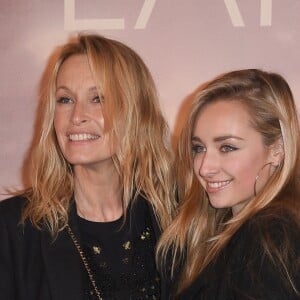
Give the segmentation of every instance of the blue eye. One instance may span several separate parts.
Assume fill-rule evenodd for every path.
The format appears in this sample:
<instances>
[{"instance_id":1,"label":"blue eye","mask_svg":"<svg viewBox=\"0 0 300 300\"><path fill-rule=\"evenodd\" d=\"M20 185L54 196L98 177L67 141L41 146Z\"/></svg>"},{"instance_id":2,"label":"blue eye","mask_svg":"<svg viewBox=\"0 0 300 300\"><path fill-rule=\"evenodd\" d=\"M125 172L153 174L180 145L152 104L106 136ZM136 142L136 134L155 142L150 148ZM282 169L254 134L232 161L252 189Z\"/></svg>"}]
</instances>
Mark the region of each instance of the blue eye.
<instances>
[{"instance_id":1,"label":"blue eye","mask_svg":"<svg viewBox=\"0 0 300 300\"><path fill-rule=\"evenodd\" d=\"M60 97L57 101L57 103L62 104L73 103L73 100L67 97Z\"/></svg>"},{"instance_id":2,"label":"blue eye","mask_svg":"<svg viewBox=\"0 0 300 300\"><path fill-rule=\"evenodd\" d=\"M202 153L202 152L206 152L206 150L204 146L200 145L192 145L192 150L193 154Z\"/></svg>"},{"instance_id":3,"label":"blue eye","mask_svg":"<svg viewBox=\"0 0 300 300\"><path fill-rule=\"evenodd\" d=\"M236 150L239 148L229 145L222 145L221 148L221 152L231 152Z\"/></svg>"}]
</instances>

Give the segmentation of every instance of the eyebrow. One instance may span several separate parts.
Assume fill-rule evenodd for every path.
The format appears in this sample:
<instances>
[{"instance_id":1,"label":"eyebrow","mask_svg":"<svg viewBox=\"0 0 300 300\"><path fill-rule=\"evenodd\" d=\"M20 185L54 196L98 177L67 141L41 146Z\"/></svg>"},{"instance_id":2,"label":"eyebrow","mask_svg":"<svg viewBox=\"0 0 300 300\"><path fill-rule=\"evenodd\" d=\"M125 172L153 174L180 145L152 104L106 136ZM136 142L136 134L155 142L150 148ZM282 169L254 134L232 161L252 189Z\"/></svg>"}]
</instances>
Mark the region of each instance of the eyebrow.
<instances>
[{"instance_id":1,"label":"eyebrow","mask_svg":"<svg viewBox=\"0 0 300 300\"><path fill-rule=\"evenodd\" d=\"M63 86L60 86L56 88L56 92L61 89L69 91L71 90L66 86L62 85ZM87 90L90 92L98 91L96 90L98 89L94 86L92 87L91 87Z\"/></svg>"},{"instance_id":2,"label":"eyebrow","mask_svg":"<svg viewBox=\"0 0 300 300\"><path fill-rule=\"evenodd\" d=\"M212 140L215 142L220 142L230 139L245 140L242 138L237 136L231 135L226 135L222 136L216 137ZM192 141L195 141L202 142L200 138L196 136L193 136L192 139Z\"/></svg>"}]
</instances>

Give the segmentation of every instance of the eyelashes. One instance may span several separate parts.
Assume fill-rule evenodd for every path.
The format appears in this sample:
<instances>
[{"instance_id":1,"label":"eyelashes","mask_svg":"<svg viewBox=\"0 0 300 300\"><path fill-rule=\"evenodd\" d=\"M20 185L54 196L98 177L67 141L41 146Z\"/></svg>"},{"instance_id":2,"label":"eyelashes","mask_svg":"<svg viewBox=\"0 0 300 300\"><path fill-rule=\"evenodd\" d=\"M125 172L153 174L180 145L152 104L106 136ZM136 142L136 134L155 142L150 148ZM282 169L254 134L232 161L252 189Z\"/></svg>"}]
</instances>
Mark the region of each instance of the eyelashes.
<instances>
[{"instance_id":1,"label":"eyelashes","mask_svg":"<svg viewBox=\"0 0 300 300\"><path fill-rule=\"evenodd\" d=\"M238 148L234 146L230 145L222 145L221 148L221 152L225 152L225 153L227 152L231 152L237 150L238 150Z\"/></svg>"},{"instance_id":2,"label":"eyelashes","mask_svg":"<svg viewBox=\"0 0 300 300\"><path fill-rule=\"evenodd\" d=\"M63 104L71 103L75 102L71 99L67 97L61 97L59 98L58 98L56 102L60 104Z\"/></svg>"},{"instance_id":3,"label":"eyelashes","mask_svg":"<svg viewBox=\"0 0 300 300\"><path fill-rule=\"evenodd\" d=\"M200 145L192 145L192 153L195 154L199 153L206 152L206 150L204 146Z\"/></svg>"},{"instance_id":4,"label":"eyelashes","mask_svg":"<svg viewBox=\"0 0 300 300\"><path fill-rule=\"evenodd\" d=\"M229 153L238 150L239 148L235 146L227 144L226 144L219 146L219 151L223 153ZM197 144L192 144L192 151L193 155L206 152L207 150L205 146Z\"/></svg>"},{"instance_id":5,"label":"eyelashes","mask_svg":"<svg viewBox=\"0 0 300 300\"><path fill-rule=\"evenodd\" d=\"M61 97L60 97L55 101L59 104L64 104L75 103L75 102L71 97L63 96ZM98 95L94 97L92 97L91 101L92 103L96 103L103 104L104 102L104 97L102 96L98 96Z\"/></svg>"},{"instance_id":6,"label":"eyelashes","mask_svg":"<svg viewBox=\"0 0 300 300\"><path fill-rule=\"evenodd\" d=\"M92 101L95 103L99 103L103 104L104 102L104 96L100 95L102 96L98 96L94 97Z\"/></svg>"}]
</instances>

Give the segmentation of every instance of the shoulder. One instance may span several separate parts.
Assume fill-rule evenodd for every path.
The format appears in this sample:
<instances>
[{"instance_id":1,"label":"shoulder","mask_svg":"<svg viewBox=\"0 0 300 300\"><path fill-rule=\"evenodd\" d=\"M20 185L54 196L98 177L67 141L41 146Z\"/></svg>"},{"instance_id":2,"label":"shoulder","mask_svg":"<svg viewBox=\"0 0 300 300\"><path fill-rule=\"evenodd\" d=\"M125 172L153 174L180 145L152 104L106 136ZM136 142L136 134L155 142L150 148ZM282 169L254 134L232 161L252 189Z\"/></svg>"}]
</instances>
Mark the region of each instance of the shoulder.
<instances>
[{"instance_id":1,"label":"shoulder","mask_svg":"<svg viewBox=\"0 0 300 300\"><path fill-rule=\"evenodd\" d=\"M275 263L282 260L288 263L295 259L299 259L300 253L300 223L299 218L292 213L286 210L279 212L271 209L267 209L255 215L244 223L232 239L229 245L229 251L234 250L243 253L243 257L253 258L254 256L258 256L261 260L267 257Z\"/></svg>"},{"instance_id":2,"label":"shoulder","mask_svg":"<svg viewBox=\"0 0 300 300\"><path fill-rule=\"evenodd\" d=\"M264 298L269 299L267 296L272 295L271 299L286 299L294 294L293 286L299 290L300 258L300 231L299 220L294 214L284 210L279 213L268 209L257 214L244 224L237 233L234 242L230 248L232 257L231 262L236 276L235 280L238 286L250 293L256 293ZM281 294L281 298L277 296Z\"/></svg>"},{"instance_id":3,"label":"shoulder","mask_svg":"<svg viewBox=\"0 0 300 300\"><path fill-rule=\"evenodd\" d=\"M31 220L27 218L23 223L22 220L22 213L24 208L28 202L27 198L23 195L19 195L4 200L0 202L0 237L1 245L6 244L6 247L13 247L19 253L18 251L27 248L34 248L40 242L41 234L44 230L38 228L32 224ZM0 257L1 255L1 249L0 251Z\"/></svg>"},{"instance_id":4,"label":"shoulder","mask_svg":"<svg viewBox=\"0 0 300 300\"><path fill-rule=\"evenodd\" d=\"M0 211L8 212L12 212L11 213L19 211L23 209L23 208L26 204L28 200L27 199L24 195L17 195L0 201Z\"/></svg>"},{"instance_id":5,"label":"shoulder","mask_svg":"<svg viewBox=\"0 0 300 300\"><path fill-rule=\"evenodd\" d=\"M143 224L149 222L154 232L156 239L158 239L159 238L161 234L161 230L160 223L155 210L153 206L148 199L143 196L143 195L139 194L137 198L134 199L129 208L130 210L130 214L133 219L138 220Z\"/></svg>"},{"instance_id":6,"label":"shoulder","mask_svg":"<svg viewBox=\"0 0 300 300\"><path fill-rule=\"evenodd\" d=\"M128 211L132 214L137 216L142 214L144 218L146 216L150 216L155 214L155 211L152 204L143 196L139 194L136 198L132 200L132 201L128 207Z\"/></svg>"},{"instance_id":7,"label":"shoulder","mask_svg":"<svg viewBox=\"0 0 300 300\"><path fill-rule=\"evenodd\" d=\"M20 221L21 217L22 211L28 200L22 195L18 195L1 201L0 204L0 222L12 222L17 223Z\"/></svg>"},{"instance_id":8,"label":"shoulder","mask_svg":"<svg viewBox=\"0 0 300 300\"><path fill-rule=\"evenodd\" d=\"M271 209L266 209L256 214L241 227L239 235L245 237L255 236L258 238L255 239L256 243L261 243L261 241L265 239L277 246L282 245L282 243L288 241L293 242L293 241L297 242L299 248L300 234L300 218L292 212L284 209L280 211L269 208Z\"/></svg>"}]
</instances>

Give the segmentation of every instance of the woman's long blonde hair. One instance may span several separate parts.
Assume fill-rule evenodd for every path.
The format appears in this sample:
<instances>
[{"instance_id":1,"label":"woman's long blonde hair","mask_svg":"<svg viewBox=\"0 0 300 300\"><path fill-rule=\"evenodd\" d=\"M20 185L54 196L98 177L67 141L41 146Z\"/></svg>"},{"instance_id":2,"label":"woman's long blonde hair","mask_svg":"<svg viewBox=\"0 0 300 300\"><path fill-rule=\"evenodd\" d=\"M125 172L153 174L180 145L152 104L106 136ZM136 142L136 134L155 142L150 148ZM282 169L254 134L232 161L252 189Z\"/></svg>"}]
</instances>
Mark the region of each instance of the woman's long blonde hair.
<instances>
[{"instance_id":1,"label":"woman's long blonde hair","mask_svg":"<svg viewBox=\"0 0 300 300\"><path fill-rule=\"evenodd\" d=\"M299 184L299 150L299 125L296 108L291 91L287 83L280 75L253 69L229 72L206 84L196 96L188 117L186 124L181 133L176 160L177 166L178 191L180 203L176 218L170 226L164 233L158 246L157 256L162 265L167 264L171 256L171 271L174 277L175 268L182 268L177 292L179 293L191 284L205 267L215 259L241 225L255 214L265 208L285 202L285 207L290 202L293 210L297 204L298 209L300 199ZM282 138L284 149L284 159L281 166L275 171L262 191L236 216L232 217L230 209L216 209L210 206L208 197L193 171L193 158L191 138L197 117L204 106L220 99L224 101L239 101L245 105L252 119L252 125L262 135L265 145L271 145L280 138ZM283 263L282 269L286 270L286 278L290 278L283 259L279 258ZM286 201L287 196L290 201ZM270 253L270 249L265 249Z\"/></svg>"},{"instance_id":2,"label":"woman's long blonde hair","mask_svg":"<svg viewBox=\"0 0 300 300\"><path fill-rule=\"evenodd\" d=\"M86 55L88 59L99 95L104 96L104 105L105 125L110 131L113 140L117 142L116 155L112 158L119 173L123 189L123 204L125 208L138 194L142 194L152 204L160 225L164 229L170 222L173 209L173 194L174 190L171 167L172 163L172 156L169 146L169 136L168 127L160 109L156 89L151 74L142 60L132 49L120 42L92 34L82 34L59 49L54 62L50 67L50 75L42 99L39 119L41 120L40 130L37 134L38 137L31 156L32 165L31 176L31 187L25 191L25 195L29 201L23 212L22 220L29 218L36 227L46 225L50 231L54 235L64 228L68 221L68 210L74 190L72 167L64 158L58 144L53 124L55 105L55 95L57 75L61 66L66 59L73 55Z\"/></svg>"}]
</instances>

